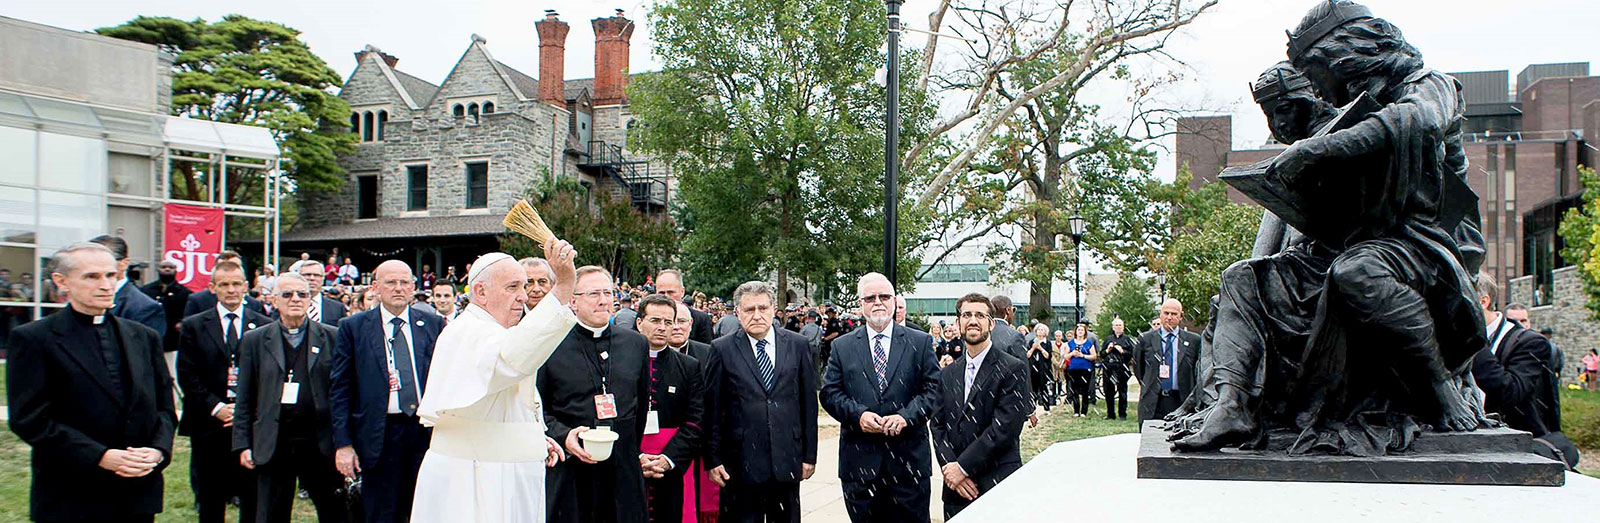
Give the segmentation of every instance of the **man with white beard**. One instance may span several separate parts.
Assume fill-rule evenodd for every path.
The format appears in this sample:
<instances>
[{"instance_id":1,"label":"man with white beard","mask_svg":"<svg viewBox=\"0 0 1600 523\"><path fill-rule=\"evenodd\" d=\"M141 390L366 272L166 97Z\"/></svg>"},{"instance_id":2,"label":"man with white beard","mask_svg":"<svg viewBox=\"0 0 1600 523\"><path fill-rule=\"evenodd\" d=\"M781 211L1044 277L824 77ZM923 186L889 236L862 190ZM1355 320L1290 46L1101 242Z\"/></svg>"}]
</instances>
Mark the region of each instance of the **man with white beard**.
<instances>
[{"instance_id":1,"label":"man with white beard","mask_svg":"<svg viewBox=\"0 0 1600 523\"><path fill-rule=\"evenodd\" d=\"M527 310L526 271L509 254L488 253L475 261L467 278L472 302L443 331L436 345L427 387L418 412L423 424L434 427L432 441L419 473L412 519L418 521L543 523L546 518L545 469L563 459L561 447L551 439L534 436L544 434L543 409L533 378L578 320L569 308L575 276L574 251L568 242L556 240L544 249L558 283L546 298Z\"/></svg>"}]
</instances>

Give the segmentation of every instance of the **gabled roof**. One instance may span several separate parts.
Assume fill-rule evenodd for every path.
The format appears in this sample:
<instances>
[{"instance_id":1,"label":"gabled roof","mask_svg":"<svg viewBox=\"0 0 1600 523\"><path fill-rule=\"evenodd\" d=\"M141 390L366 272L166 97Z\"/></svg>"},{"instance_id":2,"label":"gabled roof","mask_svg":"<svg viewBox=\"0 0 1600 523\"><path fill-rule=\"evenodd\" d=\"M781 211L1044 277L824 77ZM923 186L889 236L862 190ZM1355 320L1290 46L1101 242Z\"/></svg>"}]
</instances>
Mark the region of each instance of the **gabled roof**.
<instances>
[{"instance_id":1,"label":"gabled roof","mask_svg":"<svg viewBox=\"0 0 1600 523\"><path fill-rule=\"evenodd\" d=\"M501 62L496 61L495 63L510 80L513 85L526 97L528 95L537 96L538 92L538 83L536 79L524 73Z\"/></svg>"},{"instance_id":2,"label":"gabled roof","mask_svg":"<svg viewBox=\"0 0 1600 523\"><path fill-rule=\"evenodd\" d=\"M411 75L398 70L394 70L395 75L401 87L405 89L410 95L412 99L421 102L423 106L427 106L440 87L431 83Z\"/></svg>"}]
</instances>

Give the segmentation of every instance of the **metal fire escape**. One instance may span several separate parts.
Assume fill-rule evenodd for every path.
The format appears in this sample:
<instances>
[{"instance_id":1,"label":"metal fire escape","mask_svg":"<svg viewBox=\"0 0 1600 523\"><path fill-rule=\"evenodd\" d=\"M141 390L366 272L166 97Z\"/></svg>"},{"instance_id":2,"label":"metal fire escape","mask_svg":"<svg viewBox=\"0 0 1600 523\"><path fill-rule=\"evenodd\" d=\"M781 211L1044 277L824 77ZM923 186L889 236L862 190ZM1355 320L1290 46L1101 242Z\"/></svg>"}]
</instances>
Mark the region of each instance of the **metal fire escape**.
<instances>
[{"instance_id":1,"label":"metal fire escape","mask_svg":"<svg viewBox=\"0 0 1600 523\"><path fill-rule=\"evenodd\" d=\"M633 205L645 212L664 210L667 204L668 195L667 178L664 174L652 172L648 161L630 160L624 155L621 147L598 140L590 140L587 145L587 156L577 164L579 168L594 175L598 178L610 178L620 186L625 188Z\"/></svg>"}]
</instances>

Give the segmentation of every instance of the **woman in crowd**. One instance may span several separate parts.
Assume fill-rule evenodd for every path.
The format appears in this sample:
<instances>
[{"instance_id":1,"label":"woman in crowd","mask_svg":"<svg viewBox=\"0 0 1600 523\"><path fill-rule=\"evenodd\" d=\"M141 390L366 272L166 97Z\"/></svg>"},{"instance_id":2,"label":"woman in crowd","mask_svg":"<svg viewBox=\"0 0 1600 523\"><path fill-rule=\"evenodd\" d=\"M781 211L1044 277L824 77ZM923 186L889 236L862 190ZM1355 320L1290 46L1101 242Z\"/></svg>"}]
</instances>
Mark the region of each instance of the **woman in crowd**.
<instances>
[{"instance_id":1,"label":"woman in crowd","mask_svg":"<svg viewBox=\"0 0 1600 523\"><path fill-rule=\"evenodd\" d=\"M1034 326L1034 338L1027 352L1031 381L1031 388L1034 404L1042 405L1047 412L1055 405L1055 396L1052 392L1053 361L1054 345L1049 339L1050 329L1047 324L1041 323Z\"/></svg>"},{"instance_id":2,"label":"woman in crowd","mask_svg":"<svg viewBox=\"0 0 1600 523\"><path fill-rule=\"evenodd\" d=\"M377 287L369 286L362 289L360 293L361 299L360 310L364 311L373 309L379 305L379 297Z\"/></svg>"},{"instance_id":3,"label":"woman in crowd","mask_svg":"<svg viewBox=\"0 0 1600 523\"><path fill-rule=\"evenodd\" d=\"M1088 337L1088 330L1086 324L1078 323L1073 332L1073 338L1066 341L1066 358L1065 369L1069 382L1069 389L1075 417L1083 417L1088 413L1093 371L1093 363L1098 357L1094 344Z\"/></svg>"},{"instance_id":4,"label":"woman in crowd","mask_svg":"<svg viewBox=\"0 0 1600 523\"><path fill-rule=\"evenodd\" d=\"M1600 350L1591 348L1589 354L1585 355L1582 360L1583 371L1588 391L1597 391L1597 378L1600 378Z\"/></svg>"}]
</instances>

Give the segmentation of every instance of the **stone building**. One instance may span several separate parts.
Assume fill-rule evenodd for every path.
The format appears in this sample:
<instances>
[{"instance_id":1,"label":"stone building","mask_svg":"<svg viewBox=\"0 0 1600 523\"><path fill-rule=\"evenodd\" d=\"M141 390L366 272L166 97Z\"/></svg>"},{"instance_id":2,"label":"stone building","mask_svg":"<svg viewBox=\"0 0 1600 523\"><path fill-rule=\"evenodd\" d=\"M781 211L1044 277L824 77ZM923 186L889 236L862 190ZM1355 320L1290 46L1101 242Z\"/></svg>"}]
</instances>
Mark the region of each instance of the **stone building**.
<instances>
[{"instance_id":1,"label":"stone building","mask_svg":"<svg viewBox=\"0 0 1600 523\"><path fill-rule=\"evenodd\" d=\"M486 40L474 34L452 71L437 85L398 70L399 59L370 45L356 53L357 65L338 95L351 105L350 129L361 137L356 151L339 159L349 176L339 193L303 193L299 222L283 238L283 252L293 256L306 251L319 260L336 247L365 271L384 259L401 259L418 269L427 264L442 275L445 267L456 266L460 272L478 254L496 249L503 215L537 182L554 176L575 179L594 197L626 198L646 213L665 213L671 177L664 165L647 161L627 149L627 130L632 119L625 90L629 79L628 50L634 25L618 11L617 15L592 20L596 46L594 78L564 80L565 40L571 28L552 11L535 24L540 46L538 79L493 58Z\"/></svg>"}]
</instances>

